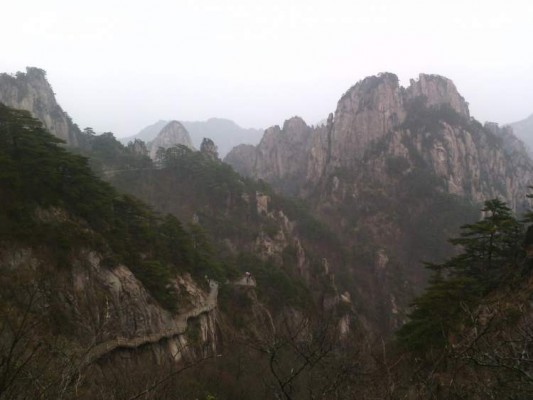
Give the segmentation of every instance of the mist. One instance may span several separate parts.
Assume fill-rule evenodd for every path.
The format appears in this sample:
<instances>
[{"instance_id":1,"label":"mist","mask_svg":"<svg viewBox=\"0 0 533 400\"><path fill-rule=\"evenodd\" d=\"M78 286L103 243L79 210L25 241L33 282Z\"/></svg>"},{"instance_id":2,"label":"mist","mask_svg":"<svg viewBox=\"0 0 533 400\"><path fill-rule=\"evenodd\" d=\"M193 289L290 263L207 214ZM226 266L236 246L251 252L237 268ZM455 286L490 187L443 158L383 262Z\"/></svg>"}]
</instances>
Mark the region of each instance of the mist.
<instances>
[{"instance_id":1,"label":"mist","mask_svg":"<svg viewBox=\"0 0 533 400\"><path fill-rule=\"evenodd\" d=\"M98 132L111 131L120 137L134 134L147 125L160 119L203 120L213 117L230 118L243 127L266 128L294 115L302 116L310 125L319 121L333 111L340 96L361 78L384 71L396 73L404 86L421 72L440 74L452 79L470 105L472 115L481 121L514 122L533 114L533 52L529 51L529 38L533 37L533 3L525 1L487 2L461 1L372 1L290 1L249 2L245 1L180 1L124 2L112 0L83 3L58 0L43 2L33 1L3 3L4 20L0 32L3 38L0 71L13 73L28 66L35 66L46 70L59 102L80 127L90 126Z\"/></svg>"}]
</instances>

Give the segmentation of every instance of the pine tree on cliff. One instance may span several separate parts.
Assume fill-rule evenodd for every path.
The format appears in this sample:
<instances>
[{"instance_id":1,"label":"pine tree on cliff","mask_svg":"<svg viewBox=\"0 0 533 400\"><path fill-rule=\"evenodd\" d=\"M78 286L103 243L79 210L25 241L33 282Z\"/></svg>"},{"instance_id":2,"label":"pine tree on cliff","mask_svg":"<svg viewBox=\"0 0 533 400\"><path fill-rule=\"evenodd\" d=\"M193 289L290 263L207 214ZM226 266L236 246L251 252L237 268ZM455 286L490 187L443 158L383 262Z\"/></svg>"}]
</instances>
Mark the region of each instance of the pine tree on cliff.
<instances>
[{"instance_id":1,"label":"pine tree on cliff","mask_svg":"<svg viewBox=\"0 0 533 400\"><path fill-rule=\"evenodd\" d=\"M413 302L413 311L409 314L410 321L401 328L397 334L400 343L411 350L426 351L433 348L444 348L448 343L449 338L459 327L465 310L476 306L482 297L497 287L505 284L520 271L518 267L523 257L522 243L524 235L523 225L515 218L505 203L497 199L485 201L482 211L485 217L476 223L462 226L460 237L449 240L452 244L462 247L462 253L441 264L427 264L428 268L435 272L426 291Z\"/></svg>"}]
</instances>

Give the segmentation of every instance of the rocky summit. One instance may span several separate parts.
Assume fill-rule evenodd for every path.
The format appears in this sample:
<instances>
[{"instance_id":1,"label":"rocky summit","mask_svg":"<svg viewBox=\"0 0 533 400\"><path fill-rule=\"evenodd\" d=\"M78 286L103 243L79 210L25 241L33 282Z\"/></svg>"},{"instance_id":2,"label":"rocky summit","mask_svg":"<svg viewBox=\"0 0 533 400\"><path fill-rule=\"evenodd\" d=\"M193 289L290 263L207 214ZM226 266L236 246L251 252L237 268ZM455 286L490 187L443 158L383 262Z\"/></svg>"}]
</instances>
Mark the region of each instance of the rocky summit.
<instances>
[{"instance_id":1,"label":"rocky summit","mask_svg":"<svg viewBox=\"0 0 533 400\"><path fill-rule=\"evenodd\" d=\"M511 133L504 136L485 128L470 117L468 104L458 91L452 81L442 76L422 74L406 88L400 86L396 74L384 73L363 79L347 91L339 100L335 113L330 115L325 126L310 128L299 118L288 119L281 130L278 126L267 129L260 144L254 148L249 146L236 148L224 159L243 174L268 181L284 190L290 190L305 196L321 182L335 175L338 169L356 170L363 162L368 164L370 159L387 155L405 159L407 169L412 169L420 157L438 178L443 180L447 192L468 197L476 201L492 197L502 197L516 208L524 205L524 195L528 184L527 177L531 170L531 165L523 151L521 158L512 157L505 151L508 142L516 139ZM377 147L387 150L382 154L375 151ZM383 173L376 169L376 175Z\"/></svg>"},{"instance_id":2,"label":"rocky summit","mask_svg":"<svg viewBox=\"0 0 533 400\"><path fill-rule=\"evenodd\" d=\"M155 139L149 142L150 156L152 159L156 159L157 151L161 148L166 149L178 145L183 145L193 149L192 142L188 132L180 122L176 121L171 121L166 124L155 138Z\"/></svg>"},{"instance_id":3,"label":"rocky summit","mask_svg":"<svg viewBox=\"0 0 533 400\"><path fill-rule=\"evenodd\" d=\"M28 67L25 73L19 72L15 75L4 73L0 74L0 102L10 107L29 111L35 117L42 121L49 131L70 146L75 146L79 145L78 137L79 133L79 129L74 125L69 117L58 104L51 86L47 80L45 71L41 69L33 67Z\"/></svg>"},{"instance_id":4,"label":"rocky summit","mask_svg":"<svg viewBox=\"0 0 533 400\"><path fill-rule=\"evenodd\" d=\"M81 133L59 106L42 70L30 67L26 73L0 75L0 222L0 399L233 399L253 400L357 399L530 399L532 391L533 317L533 212L525 199L533 174L532 161L511 127L476 121L452 81L441 76L422 74L403 88L394 74L385 73L363 79L342 95L334 112L318 126L310 126L298 115L265 131L259 145L239 144L221 161L215 139L206 135L195 150L186 123L160 121L141 133L148 143L138 138L124 146L110 131L99 135L87 128ZM223 125L237 135L230 122L209 120L218 137L224 137Z\"/></svg>"}]
</instances>

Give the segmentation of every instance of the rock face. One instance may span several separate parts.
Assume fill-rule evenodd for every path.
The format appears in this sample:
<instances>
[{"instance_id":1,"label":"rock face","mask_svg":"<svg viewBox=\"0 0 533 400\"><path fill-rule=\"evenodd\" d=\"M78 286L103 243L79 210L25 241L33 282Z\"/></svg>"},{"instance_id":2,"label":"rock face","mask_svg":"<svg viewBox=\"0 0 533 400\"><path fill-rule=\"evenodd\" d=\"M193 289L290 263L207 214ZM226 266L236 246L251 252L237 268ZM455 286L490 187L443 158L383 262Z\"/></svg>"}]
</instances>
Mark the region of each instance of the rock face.
<instances>
[{"instance_id":1,"label":"rock face","mask_svg":"<svg viewBox=\"0 0 533 400\"><path fill-rule=\"evenodd\" d=\"M208 138L204 138L201 144L200 148L200 152L201 152L213 160L218 160L218 149L214 142L210 139Z\"/></svg>"},{"instance_id":2,"label":"rock face","mask_svg":"<svg viewBox=\"0 0 533 400\"><path fill-rule=\"evenodd\" d=\"M390 332L405 320L405 313L414 293L424 287L427 277L420 261L438 261L450 255L451 249L446 247L446 239L457 234L458 226L479 218L479 203L498 196L519 212L527 206L525 194L533 176L532 163L523 146L510 130L490 123L484 126L470 117L468 105L450 80L437 75L421 75L406 88L400 86L396 75L385 73L364 79L348 90L339 101L335 113L331 114L324 125L309 127L298 117L289 119L282 128L277 126L267 129L258 147L238 146L224 159L242 174L267 181L280 191L306 199L317 217L339 235L344 248L350 252L344 273L356 282L351 288L353 297L365 299L366 315L377 315L375 323L381 324L383 331Z\"/></svg>"},{"instance_id":3,"label":"rock face","mask_svg":"<svg viewBox=\"0 0 533 400\"><path fill-rule=\"evenodd\" d=\"M368 145L382 137L405 118L405 111L403 105L404 98L397 76L388 73L366 78L359 82L346 93L339 100L335 114L334 125L331 136L331 161L333 165L352 167L361 159Z\"/></svg>"},{"instance_id":4,"label":"rock face","mask_svg":"<svg viewBox=\"0 0 533 400\"><path fill-rule=\"evenodd\" d=\"M442 104L448 105L459 114L469 119L470 116L468 104L465 100L459 93L451 80L438 75L434 75L420 74L418 81L412 80L410 81L410 85L407 89L407 96L412 99L423 95L427 100L427 105L429 106L444 105Z\"/></svg>"},{"instance_id":5,"label":"rock face","mask_svg":"<svg viewBox=\"0 0 533 400\"><path fill-rule=\"evenodd\" d=\"M125 349L137 349L143 346L152 345L151 350L160 356L179 361L184 357L194 357L195 346L188 346L187 328L189 324L195 323L199 325L201 336L198 341L206 355L216 353L217 333L216 313L218 286L213 286L209 294L202 289L188 275L176 276L174 284L178 289L183 300L179 312L172 313L162 308L147 291L127 266L121 265L111 268L104 266L103 257L96 252L88 250L72 252L72 272L56 271L42 280L53 282L66 282L61 293L50 293L46 301L55 306L53 311L67 317L76 333L76 339L82 348L91 344L90 350L86 353L83 363L88 364L93 363L103 356L108 357ZM0 259L3 269L25 271L31 266L33 274L37 270L47 268L40 253L32 249L15 247L3 247L0 253Z\"/></svg>"},{"instance_id":6,"label":"rock face","mask_svg":"<svg viewBox=\"0 0 533 400\"><path fill-rule=\"evenodd\" d=\"M178 145L184 145L194 150L191 139L187 131L179 121L171 121L164 127L153 141L149 143L149 154L152 159L156 158L157 151L160 147L166 149Z\"/></svg>"},{"instance_id":7,"label":"rock face","mask_svg":"<svg viewBox=\"0 0 533 400\"><path fill-rule=\"evenodd\" d=\"M27 110L35 117L39 119L52 134L65 141L68 146L77 146L79 130L72 122L68 116L57 103L53 90L46 78L46 74L44 70L38 68L28 67L25 73L19 72L14 76L4 73L0 75L0 102L12 108Z\"/></svg>"},{"instance_id":8,"label":"rock face","mask_svg":"<svg viewBox=\"0 0 533 400\"><path fill-rule=\"evenodd\" d=\"M319 183L339 169L351 171L356 169L375 154L377 147L388 150L379 156L405 157L411 169L416 163L415 158L421 157L432 169L436 176L445 181L448 193L466 196L476 202L499 195L517 209L524 204L523 198L531 171L531 164L521 145L509 130L492 129L490 124L484 128L470 119L468 105L451 80L437 75L420 74L418 81L412 80L409 87L403 88L394 74L384 73L361 80L345 93L339 101L334 116L330 116L325 126L310 128L299 117L287 120L282 130L277 126L267 129L260 144L254 150L250 147L236 147L225 159L242 174L266 180L285 192L306 196ZM512 156L509 145L513 148Z\"/></svg>"}]
</instances>

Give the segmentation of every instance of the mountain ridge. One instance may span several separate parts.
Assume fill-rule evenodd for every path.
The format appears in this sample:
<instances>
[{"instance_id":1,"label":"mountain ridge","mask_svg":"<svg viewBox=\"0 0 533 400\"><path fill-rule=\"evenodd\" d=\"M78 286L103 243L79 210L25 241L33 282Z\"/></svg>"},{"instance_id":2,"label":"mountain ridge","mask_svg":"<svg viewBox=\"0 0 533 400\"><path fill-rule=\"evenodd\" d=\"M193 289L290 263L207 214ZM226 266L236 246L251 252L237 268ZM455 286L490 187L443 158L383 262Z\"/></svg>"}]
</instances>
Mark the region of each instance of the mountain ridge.
<instances>
[{"instance_id":1,"label":"mountain ridge","mask_svg":"<svg viewBox=\"0 0 533 400\"><path fill-rule=\"evenodd\" d=\"M179 121L189 133L194 146L199 148L203 139L208 138L214 141L217 146L222 157L223 157L235 146L242 143L257 144L264 130L252 128L243 128L230 119L214 117L203 121ZM125 145L129 142L138 139L148 142L154 139L168 121L161 120L144 128L138 134L118 139Z\"/></svg>"}]
</instances>

